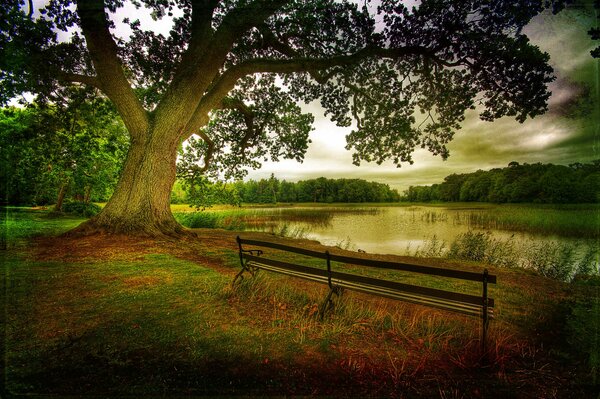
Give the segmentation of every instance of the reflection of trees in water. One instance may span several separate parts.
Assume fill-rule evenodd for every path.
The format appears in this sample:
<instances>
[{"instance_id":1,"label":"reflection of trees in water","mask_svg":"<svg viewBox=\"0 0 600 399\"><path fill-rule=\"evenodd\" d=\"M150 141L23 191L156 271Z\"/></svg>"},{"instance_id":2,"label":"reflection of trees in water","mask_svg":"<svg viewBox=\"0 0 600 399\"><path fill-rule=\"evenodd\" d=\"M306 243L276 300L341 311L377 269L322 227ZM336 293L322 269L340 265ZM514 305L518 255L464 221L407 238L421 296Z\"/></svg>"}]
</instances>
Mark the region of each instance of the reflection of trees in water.
<instances>
[{"instance_id":1,"label":"reflection of trees in water","mask_svg":"<svg viewBox=\"0 0 600 399\"><path fill-rule=\"evenodd\" d=\"M325 228L331 227L334 216L339 215L378 215L382 211L378 208L364 208L342 207L329 207L325 208L290 208L264 209L251 211L242 216L245 223L254 227L270 227L286 223L301 223L310 226Z\"/></svg>"}]
</instances>

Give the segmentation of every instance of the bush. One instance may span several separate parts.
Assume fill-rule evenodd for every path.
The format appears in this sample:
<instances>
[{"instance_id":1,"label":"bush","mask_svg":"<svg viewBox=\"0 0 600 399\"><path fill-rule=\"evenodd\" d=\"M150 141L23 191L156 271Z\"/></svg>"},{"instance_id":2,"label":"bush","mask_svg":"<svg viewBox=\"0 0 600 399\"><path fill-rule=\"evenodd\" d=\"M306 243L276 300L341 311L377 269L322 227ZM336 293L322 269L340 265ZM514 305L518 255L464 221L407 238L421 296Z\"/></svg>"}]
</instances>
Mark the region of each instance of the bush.
<instances>
[{"instance_id":1,"label":"bush","mask_svg":"<svg viewBox=\"0 0 600 399\"><path fill-rule=\"evenodd\" d=\"M448 257L452 259L457 259L475 261L485 261L486 250L490 247L491 241L491 234L489 233L475 232L469 231L456 237L456 240L451 244Z\"/></svg>"},{"instance_id":2,"label":"bush","mask_svg":"<svg viewBox=\"0 0 600 399\"><path fill-rule=\"evenodd\" d=\"M175 216L178 221L183 225L189 228L216 228L221 218L216 213L200 212L194 212L192 213L186 213L179 215Z\"/></svg>"},{"instance_id":3,"label":"bush","mask_svg":"<svg viewBox=\"0 0 600 399\"><path fill-rule=\"evenodd\" d=\"M64 212L86 217L90 217L94 216L100 212L101 207L96 204L92 203L88 203L77 201L73 202L68 202L64 204L62 208Z\"/></svg>"}]
</instances>

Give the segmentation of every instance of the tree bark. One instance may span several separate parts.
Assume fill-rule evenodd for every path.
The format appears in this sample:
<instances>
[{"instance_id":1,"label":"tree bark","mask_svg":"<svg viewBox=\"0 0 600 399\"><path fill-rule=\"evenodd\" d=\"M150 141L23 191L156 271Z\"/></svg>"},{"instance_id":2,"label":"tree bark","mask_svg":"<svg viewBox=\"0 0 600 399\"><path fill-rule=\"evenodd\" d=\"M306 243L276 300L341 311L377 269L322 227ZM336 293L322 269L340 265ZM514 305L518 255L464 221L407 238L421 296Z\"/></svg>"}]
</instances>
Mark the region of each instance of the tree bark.
<instances>
[{"instance_id":1,"label":"tree bark","mask_svg":"<svg viewBox=\"0 0 600 399\"><path fill-rule=\"evenodd\" d=\"M166 143L158 138L166 135L149 134L150 139L144 141L132 140L120 179L113 195L100 213L71 232L75 234L96 234L100 233L136 235L143 236L176 236L188 232L185 228L175 221L170 208L170 198L171 190L176 178L176 159L178 142Z\"/></svg>"},{"instance_id":2,"label":"tree bark","mask_svg":"<svg viewBox=\"0 0 600 399\"><path fill-rule=\"evenodd\" d=\"M91 185L87 185L85 188L85 193L83 198L83 202L87 204L91 203L90 202L91 194Z\"/></svg>"},{"instance_id":3,"label":"tree bark","mask_svg":"<svg viewBox=\"0 0 600 399\"><path fill-rule=\"evenodd\" d=\"M55 205L54 210L56 212L61 212L64 200L67 190L69 183L68 179L62 183L62 184L59 190L57 201Z\"/></svg>"}]
</instances>

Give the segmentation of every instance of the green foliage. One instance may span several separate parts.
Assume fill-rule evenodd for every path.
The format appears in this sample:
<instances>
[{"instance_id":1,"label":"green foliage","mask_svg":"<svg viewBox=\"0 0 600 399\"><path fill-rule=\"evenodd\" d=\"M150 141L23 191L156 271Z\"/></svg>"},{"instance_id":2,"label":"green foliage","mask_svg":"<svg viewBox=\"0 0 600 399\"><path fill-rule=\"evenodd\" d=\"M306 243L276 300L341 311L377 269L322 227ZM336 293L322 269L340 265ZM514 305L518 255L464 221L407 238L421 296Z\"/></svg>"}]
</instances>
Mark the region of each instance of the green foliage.
<instances>
[{"instance_id":1,"label":"green foliage","mask_svg":"<svg viewBox=\"0 0 600 399\"><path fill-rule=\"evenodd\" d=\"M347 137L347 149L354 150L353 163L372 162L413 163L412 152L421 147L445 158L448 154L447 144L459 128L466 112L479 104L481 119L489 121L508 115L521 122L547 111L548 84L553 78L548 56L530 43L523 30L530 20L550 5L557 9L564 1L521 0L515 4L502 2L492 8L485 2L474 0L454 3L426 0L411 8L393 0L382 0L377 7L361 6L353 1L278 2L266 7L261 1L215 1L198 8L186 1L132 1L133 5L156 20L171 18L172 28L166 36L141 25L140 19L110 20L127 2L110 0L104 7L94 7L86 2L49 2L35 15L23 1L10 0L0 7L3 35L0 39L0 101L6 102L23 92L35 93L42 100L55 100L57 90L75 81L100 90L115 103L130 129L140 129L140 120L150 116L160 119L154 126L190 125L188 131L173 128L167 136L175 141L197 134L199 139L191 140L187 171L194 175L207 173L212 179L222 171L226 179L242 177L247 167L257 167L263 159L303 159L314 117L301 112L298 102L310 103L318 99L328 116L340 126L356 126ZM129 27L131 36L112 41L109 27ZM148 138L156 133L147 128Z\"/></svg>"},{"instance_id":2,"label":"green foliage","mask_svg":"<svg viewBox=\"0 0 600 399\"><path fill-rule=\"evenodd\" d=\"M238 181L234 183L226 183L219 181L214 183L204 176L200 176L193 181L189 179L182 180L181 186L186 190L186 202L197 208L205 208L215 204L239 205L243 203L269 204L282 203L312 202L319 203L356 203L373 202L382 203L399 201L400 196L397 191L392 189L386 184L371 182L359 179L327 179L323 177L317 179L303 180L296 183L279 180L272 174L269 179ZM174 198L172 193L172 204Z\"/></svg>"},{"instance_id":3,"label":"green foliage","mask_svg":"<svg viewBox=\"0 0 600 399\"><path fill-rule=\"evenodd\" d=\"M185 189L183 183L179 180L177 180L174 185L171 192L171 196L170 203L173 204L183 204L187 203L187 201Z\"/></svg>"},{"instance_id":4,"label":"green foliage","mask_svg":"<svg viewBox=\"0 0 600 399\"><path fill-rule=\"evenodd\" d=\"M183 180L182 187L185 192L185 200L189 205L199 209L207 208L217 204L240 205L241 201L236 186L231 184L220 181L213 183L203 175L199 175L192 179Z\"/></svg>"},{"instance_id":5,"label":"green foliage","mask_svg":"<svg viewBox=\"0 0 600 399\"><path fill-rule=\"evenodd\" d=\"M600 159L588 164L575 163L568 166L548 164L526 164L521 165L516 162L511 162L506 168L498 168L487 171L480 170L473 173L447 176L442 183L429 186L411 186L404 194L403 200L414 202L443 201L447 202L466 201L504 203L519 203L523 202L538 203L597 203L600 198Z\"/></svg>"},{"instance_id":6,"label":"green foliage","mask_svg":"<svg viewBox=\"0 0 600 399\"><path fill-rule=\"evenodd\" d=\"M100 212L101 208L100 206L94 203L88 203L77 201L67 202L63 205L63 210L64 212L86 217L90 217L94 216Z\"/></svg>"},{"instance_id":7,"label":"green foliage","mask_svg":"<svg viewBox=\"0 0 600 399\"><path fill-rule=\"evenodd\" d=\"M32 105L26 108L0 108L0 146L2 150L0 191L9 204L22 205L42 205L56 202L60 186L66 186L70 196L80 201L104 201L111 195L117 180L128 147L126 130L108 101L100 99L95 99L88 91L74 90L63 93L67 96L66 102L52 105Z\"/></svg>"}]
</instances>

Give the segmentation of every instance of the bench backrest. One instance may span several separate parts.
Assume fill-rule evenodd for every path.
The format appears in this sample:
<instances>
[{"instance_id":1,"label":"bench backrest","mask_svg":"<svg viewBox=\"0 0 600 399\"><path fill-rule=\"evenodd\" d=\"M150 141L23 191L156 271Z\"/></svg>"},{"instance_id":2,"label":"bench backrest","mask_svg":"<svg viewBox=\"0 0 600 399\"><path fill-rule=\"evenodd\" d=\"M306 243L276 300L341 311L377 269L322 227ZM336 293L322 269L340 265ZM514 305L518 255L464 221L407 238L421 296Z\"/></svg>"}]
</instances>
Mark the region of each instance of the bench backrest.
<instances>
[{"instance_id":1,"label":"bench backrest","mask_svg":"<svg viewBox=\"0 0 600 399\"><path fill-rule=\"evenodd\" d=\"M317 276L343 280L353 283L375 285L386 288L453 301L494 308L494 299L487 296L487 283L496 283L496 276L488 273L487 269L480 273L411 264L400 262L394 262L331 254L327 251L323 252L285 245L272 242L238 238L237 239L240 249L240 257L249 261L259 262L279 267L302 274L313 274ZM330 270L330 262L336 262L382 269L411 272L477 282L481 282L483 286L482 296L478 296L413 285L334 271ZM328 265L328 270L319 269L312 267L294 264L243 253L242 248L243 244L256 247L270 248L326 260Z\"/></svg>"},{"instance_id":2,"label":"bench backrest","mask_svg":"<svg viewBox=\"0 0 600 399\"><path fill-rule=\"evenodd\" d=\"M426 266L397 262L381 261L377 260L354 257L332 254L302 248L294 247L272 242L244 239L238 237L238 243L243 244L271 248L313 257L324 259L329 259L332 261L362 266L412 272L473 281L483 282L485 278L485 273L479 273ZM496 283L496 276L487 273L487 283Z\"/></svg>"}]
</instances>

